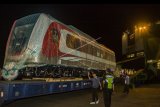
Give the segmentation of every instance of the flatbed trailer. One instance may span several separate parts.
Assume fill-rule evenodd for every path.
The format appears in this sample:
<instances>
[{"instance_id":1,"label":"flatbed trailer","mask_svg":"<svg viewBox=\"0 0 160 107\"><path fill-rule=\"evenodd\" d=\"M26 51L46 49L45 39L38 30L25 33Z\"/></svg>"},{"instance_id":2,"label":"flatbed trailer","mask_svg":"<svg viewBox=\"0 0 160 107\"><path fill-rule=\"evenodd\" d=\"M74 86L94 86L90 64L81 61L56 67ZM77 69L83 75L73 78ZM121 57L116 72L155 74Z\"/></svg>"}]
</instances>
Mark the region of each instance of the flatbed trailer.
<instances>
[{"instance_id":1,"label":"flatbed trailer","mask_svg":"<svg viewBox=\"0 0 160 107\"><path fill-rule=\"evenodd\" d=\"M53 81L37 80L26 80L4 81L0 81L0 106L5 105L7 103L20 99L24 98L28 98L36 96L46 95L56 93L66 92L71 91L84 89L92 87L91 86L91 81L89 80L78 80L74 79L76 80L57 81Z\"/></svg>"}]
</instances>

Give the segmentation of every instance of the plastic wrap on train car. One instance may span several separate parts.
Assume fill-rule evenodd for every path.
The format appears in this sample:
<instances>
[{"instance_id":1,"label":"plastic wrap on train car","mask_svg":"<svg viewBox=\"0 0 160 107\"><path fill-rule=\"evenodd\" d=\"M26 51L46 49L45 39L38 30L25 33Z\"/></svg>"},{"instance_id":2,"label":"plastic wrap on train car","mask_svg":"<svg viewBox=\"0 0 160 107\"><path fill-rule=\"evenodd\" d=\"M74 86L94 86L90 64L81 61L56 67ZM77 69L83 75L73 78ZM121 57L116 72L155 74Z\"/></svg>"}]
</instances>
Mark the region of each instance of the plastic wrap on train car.
<instances>
[{"instance_id":1,"label":"plastic wrap on train car","mask_svg":"<svg viewBox=\"0 0 160 107\"><path fill-rule=\"evenodd\" d=\"M66 25L50 16L43 13L37 13L39 14L34 14L17 19L14 23L10 34L7 43L4 64L2 74L3 78L7 80L14 80L17 78L21 78L25 77L29 78L38 77L50 77L54 78L61 77L80 77L88 72L88 67L95 70L100 71L106 70L106 68L115 68L116 65L115 60L115 54L112 50L97 42L98 38L93 38L85 33L72 26Z\"/></svg>"}]
</instances>

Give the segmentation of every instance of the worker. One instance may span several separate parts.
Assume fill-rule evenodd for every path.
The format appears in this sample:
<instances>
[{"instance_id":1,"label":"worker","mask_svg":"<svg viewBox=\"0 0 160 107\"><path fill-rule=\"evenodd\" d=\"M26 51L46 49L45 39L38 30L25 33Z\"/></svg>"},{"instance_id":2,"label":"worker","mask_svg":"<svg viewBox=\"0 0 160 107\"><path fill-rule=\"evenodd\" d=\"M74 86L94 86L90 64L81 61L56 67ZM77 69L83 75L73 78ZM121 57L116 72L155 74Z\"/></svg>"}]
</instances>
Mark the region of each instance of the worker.
<instances>
[{"instance_id":1,"label":"worker","mask_svg":"<svg viewBox=\"0 0 160 107\"><path fill-rule=\"evenodd\" d=\"M111 99L112 93L114 90L114 81L113 70L112 72L110 68L109 67L106 71L104 76L103 77L103 93L104 103L105 107L110 107L111 105Z\"/></svg>"}]
</instances>

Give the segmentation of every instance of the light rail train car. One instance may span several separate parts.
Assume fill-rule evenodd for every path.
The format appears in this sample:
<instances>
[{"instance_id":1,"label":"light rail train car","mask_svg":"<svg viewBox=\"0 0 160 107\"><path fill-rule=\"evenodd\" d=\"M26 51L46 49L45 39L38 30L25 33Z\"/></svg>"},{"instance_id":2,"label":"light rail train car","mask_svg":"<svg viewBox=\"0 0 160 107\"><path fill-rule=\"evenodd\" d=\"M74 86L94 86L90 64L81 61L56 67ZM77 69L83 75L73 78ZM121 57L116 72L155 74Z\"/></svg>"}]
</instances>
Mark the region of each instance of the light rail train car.
<instances>
[{"instance_id":1,"label":"light rail train car","mask_svg":"<svg viewBox=\"0 0 160 107\"><path fill-rule=\"evenodd\" d=\"M1 71L4 81L0 81L0 105L5 104L5 102L13 101L19 99L26 98L30 98L30 97L64 92L78 90L92 87L91 86L91 81L83 78L87 77L87 73L91 71L96 73L101 76L107 68L115 69L116 65L115 58L115 53L111 50L100 44L93 38L72 26L66 25L55 19L49 15L42 13L35 14L29 15L16 20L13 25L8 39L3 67Z\"/></svg>"},{"instance_id":2,"label":"light rail train car","mask_svg":"<svg viewBox=\"0 0 160 107\"><path fill-rule=\"evenodd\" d=\"M115 68L116 64L115 59L115 53L111 50L100 44L95 39L79 30L72 26L66 25L55 19L49 15L42 13L36 13L38 14L33 14L19 19L15 21L12 27L7 44L6 49L4 64L3 68L2 73L3 78L7 80L13 80L17 78L28 77L65 77L63 76L70 77L79 77L85 76L88 69L93 69L99 71L99 72L104 70L107 68Z\"/></svg>"}]
</instances>

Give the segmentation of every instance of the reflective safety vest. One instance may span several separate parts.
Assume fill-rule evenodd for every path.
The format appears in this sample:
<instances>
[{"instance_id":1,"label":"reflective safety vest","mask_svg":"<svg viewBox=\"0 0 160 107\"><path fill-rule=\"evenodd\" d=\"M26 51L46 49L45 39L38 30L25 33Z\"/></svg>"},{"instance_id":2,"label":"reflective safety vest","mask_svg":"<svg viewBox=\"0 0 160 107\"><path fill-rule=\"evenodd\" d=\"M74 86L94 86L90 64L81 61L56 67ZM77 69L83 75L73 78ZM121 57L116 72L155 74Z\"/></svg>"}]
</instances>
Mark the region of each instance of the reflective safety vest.
<instances>
[{"instance_id":1,"label":"reflective safety vest","mask_svg":"<svg viewBox=\"0 0 160 107\"><path fill-rule=\"evenodd\" d=\"M106 75L105 78L105 82L107 83L107 87L105 88L112 89L113 87L113 81L114 77L111 75Z\"/></svg>"}]
</instances>

